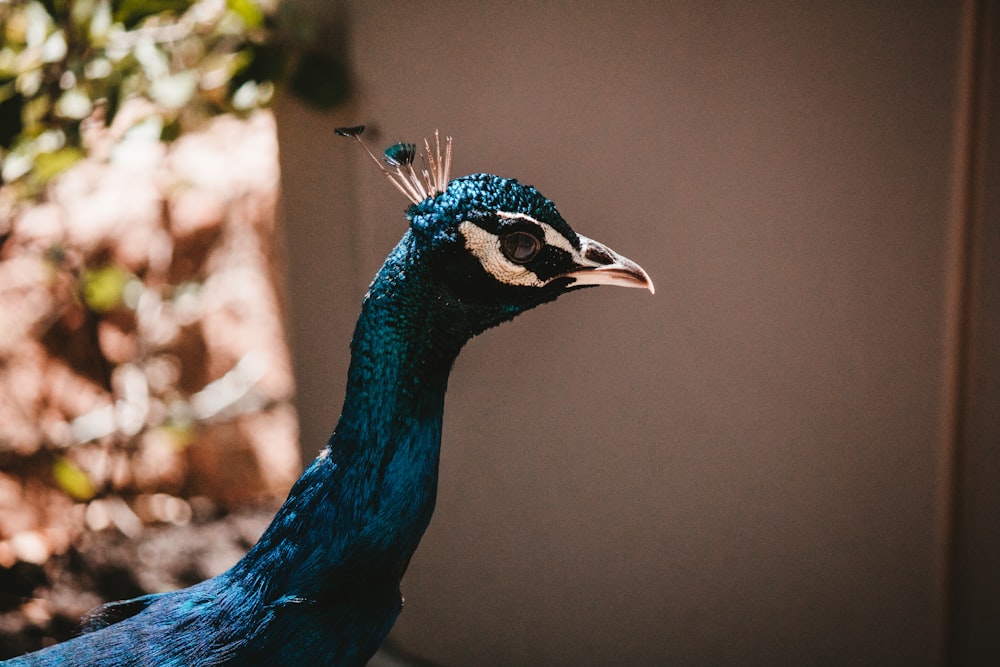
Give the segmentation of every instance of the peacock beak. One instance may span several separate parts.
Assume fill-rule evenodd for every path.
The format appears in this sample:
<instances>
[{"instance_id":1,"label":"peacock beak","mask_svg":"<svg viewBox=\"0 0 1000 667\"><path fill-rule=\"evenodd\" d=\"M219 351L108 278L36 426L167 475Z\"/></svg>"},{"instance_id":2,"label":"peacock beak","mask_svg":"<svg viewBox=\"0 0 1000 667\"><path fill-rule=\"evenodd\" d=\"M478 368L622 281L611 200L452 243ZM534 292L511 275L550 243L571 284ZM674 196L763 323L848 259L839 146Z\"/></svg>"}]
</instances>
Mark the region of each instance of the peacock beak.
<instances>
[{"instance_id":1,"label":"peacock beak","mask_svg":"<svg viewBox=\"0 0 1000 667\"><path fill-rule=\"evenodd\" d=\"M615 285L624 287L648 289L652 295L656 292L653 283L645 270L635 262L619 254L603 244L583 236L579 236L581 243L579 268L559 277L575 279L573 286L594 285Z\"/></svg>"}]
</instances>

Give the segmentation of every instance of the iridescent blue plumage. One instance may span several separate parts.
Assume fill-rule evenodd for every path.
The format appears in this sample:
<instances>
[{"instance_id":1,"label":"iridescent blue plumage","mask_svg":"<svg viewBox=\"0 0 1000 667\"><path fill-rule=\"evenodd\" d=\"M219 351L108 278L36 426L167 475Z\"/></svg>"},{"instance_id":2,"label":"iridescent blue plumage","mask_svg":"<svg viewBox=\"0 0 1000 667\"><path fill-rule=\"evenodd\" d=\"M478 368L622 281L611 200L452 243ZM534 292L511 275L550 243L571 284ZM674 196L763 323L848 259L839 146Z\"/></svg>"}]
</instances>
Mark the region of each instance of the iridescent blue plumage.
<instances>
[{"instance_id":1,"label":"iridescent blue plumage","mask_svg":"<svg viewBox=\"0 0 1000 667\"><path fill-rule=\"evenodd\" d=\"M457 230L453 224L469 216L485 212L504 211L510 213L521 213L548 224L579 248L578 237L561 216L553 203L531 186L524 185L513 179L502 178L491 174L474 174L453 180L446 191L434 198L429 198L410 207L407 215L413 227L429 235L448 234L453 237Z\"/></svg>"},{"instance_id":2,"label":"iridescent blue plumage","mask_svg":"<svg viewBox=\"0 0 1000 667\"><path fill-rule=\"evenodd\" d=\"M409 207L410 228L382 266L366 294L351 345L351 360L342 415L325 449L300 478L260 541L229 571L190 588L106 606L91 619L88 632L68 642L2 664L16 666L142 666L365 665L401 611L400 581L430 519L435 504L444 398L450 370L462 346L474 335L575 287L588 284L616 284L653 288L642 269L595 242L575 234L548 200L532 188L489 174L453 180L445 191ZM537 265L501 257L503 235L513 228L544 245Z\"/></svg>"},{"instance_id":3,"label":"iridescent blue plumage","mask_svg":"<svg viewBox=\"0 0 1000 667\"><path fill-rule=\"evenodd\" d=\"M401 142L392 145L383 151L383 161L390 166L395 167L407 166L414 162L416 154L416 145L412 143L405 143Z\"/></svg>"}]
</instances>

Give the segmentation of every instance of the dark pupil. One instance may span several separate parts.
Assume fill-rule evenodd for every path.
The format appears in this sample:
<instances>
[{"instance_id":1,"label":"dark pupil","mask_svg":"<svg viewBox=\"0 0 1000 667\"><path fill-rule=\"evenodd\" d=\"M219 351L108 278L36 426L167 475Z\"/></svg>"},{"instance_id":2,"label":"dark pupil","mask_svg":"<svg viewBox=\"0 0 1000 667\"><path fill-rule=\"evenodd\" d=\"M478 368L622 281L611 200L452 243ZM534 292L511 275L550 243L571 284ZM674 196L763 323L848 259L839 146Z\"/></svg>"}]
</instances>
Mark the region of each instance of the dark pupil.
<instances>
[{"instance_id":1,"label":"dark pupil","mask_svg":"<svg viewBox=\"0 0 1000 667\"><path fill-rule=\"evenodd\" d=\"M538 251L541 243L533 236L525 232L514 232L504 237L502 241L504 251L507 257L514 262L523 263L527 262L534 258Z\"/></svg>"}]
</instances>

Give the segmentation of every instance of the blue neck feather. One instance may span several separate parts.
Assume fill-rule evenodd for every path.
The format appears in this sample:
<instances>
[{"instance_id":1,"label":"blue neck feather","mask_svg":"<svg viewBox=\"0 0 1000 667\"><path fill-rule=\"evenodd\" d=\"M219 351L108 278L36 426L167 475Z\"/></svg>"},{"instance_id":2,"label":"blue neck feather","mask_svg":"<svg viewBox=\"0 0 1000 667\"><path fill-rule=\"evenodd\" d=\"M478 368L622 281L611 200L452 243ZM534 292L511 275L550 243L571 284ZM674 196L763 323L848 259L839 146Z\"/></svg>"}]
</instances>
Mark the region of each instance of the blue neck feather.
<instances>
[{"instance_id":1,"label":"blue neck feather","mask_svg":"<svg viewBox=\"0 0 1000 667\"><path fill-rule=\"evenodd\" d=\"M401 240L372 283L355 330L346 396L340 420L324 451L302 475L260 541L228 572L187 589L113 604L99 612L86 635L10 662L18 667L146 666L218 667L313 664L364 665L388 633L401 609L400 580L432 515L436 494L443 405L448 375L461 346L480 329L482 311L464 309L444 295L428 256L427 239L409 232Z\"/></svg>"},{"instance_id":2,"label":"blue neck feather","mask_svg":"<svg viewBox=\"0 0 1000 667\"><path fill-rule=\"evenodd\" d=\"M548 289L518 290L498 287L458 238L454 223L497 208L539 216L572 241L576 239L551 204L534 190L495 176L481 175L454 180L445 193L409 208L410 228L382 266L366 295L351 345L352 356L342 414L326 448L299 479L264 535L239 563L224 574L186 589L106 605L88 624L88 634L8 663L20 667L137 667L152 665L195 667L253 667L278 664L335 664L341 667L365 665L392 626L402 607L399 583L433 513L436 496L444 399L449 372L462 346L474 335L560 294L568 285L555 283Z\"/></svg>"},{"instance_id":3,"label":"blue neck feather","mask_svg":"<svg viewBox=\"0 0 1000 667\"><path fill-rule=\"evenodd\" d=\"M277 594L307 599L337 597L384 579L385 586L396 586L432 515L436 495L443 405L448 375L461 346L475 333L441 316L442 309L432 304L440 296L432 289L413 236L407 233L381 269L366 296L352 342L352 356L343 411L325 450L302 476L262 539L230 574L247 578Z\"/></svg>"}]
</instances>

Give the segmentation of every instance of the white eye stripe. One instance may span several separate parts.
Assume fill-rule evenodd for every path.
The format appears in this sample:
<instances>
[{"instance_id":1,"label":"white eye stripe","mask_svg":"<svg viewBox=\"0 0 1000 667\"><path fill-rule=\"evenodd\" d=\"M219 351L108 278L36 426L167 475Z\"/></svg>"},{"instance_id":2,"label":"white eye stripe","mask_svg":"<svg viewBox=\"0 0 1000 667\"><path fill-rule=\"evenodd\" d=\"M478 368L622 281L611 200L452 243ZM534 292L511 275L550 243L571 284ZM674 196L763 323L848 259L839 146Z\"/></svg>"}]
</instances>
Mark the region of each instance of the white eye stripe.
<instances>
[{"instance_id":1,"label":"white eye stripe","mask_svg":"<svg viewBox=\"0 0 1000 667\"><path fill-rule=\"evenodd\" d=\"M501 218L511 220L524 220L540 227L543 231L545 244L562 249L574 257L578 257L580 253L579 250L575 249L567 239L548 224L537 220L526 214L499 211L495 214Z\"/></svg>"},{"instance_id":2,"label":"white eye stripe","mask_svg":"<svg viewBox=\"0 0 1000 667\"><path fill-rule=\"evenodd\" d=\"M532 287L539 287L545 284L536 274L523 266L514 263L507 259L501 251L499 237L468 221L463 221L458 228L465 239L465 247L477 258L484 269L500 282L512 285Z\"/></svg>"},{"instance_id":3,"label":"white eye stripe","mask_svg":"<svg viewBox=\"0 0 1000 667\"><path fill-rule=\"evenodd\" d=\"M517 264L507 259L501 249L499 236L488 231L470 221L463 221L458 228L465 238L465 246L480 262L484 269L500 282L511 285L534 287L540 287L548 283L523 265ZM509 220L523 220L529 222L542 230L545 244L565 251L579 264L589 263L582 257L582 250L573 247L570 241L548 224L537 220L527 214L497 211L497 217Z\"/></svg>"}]
</instances>

